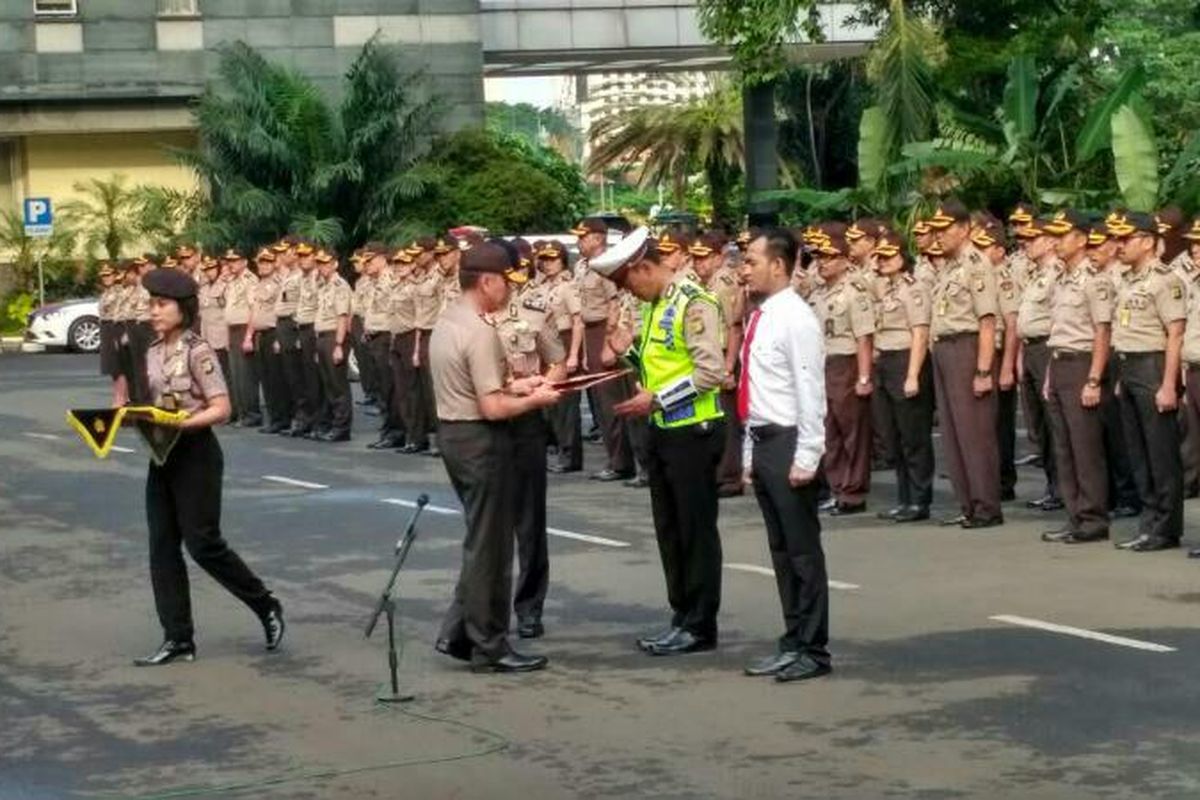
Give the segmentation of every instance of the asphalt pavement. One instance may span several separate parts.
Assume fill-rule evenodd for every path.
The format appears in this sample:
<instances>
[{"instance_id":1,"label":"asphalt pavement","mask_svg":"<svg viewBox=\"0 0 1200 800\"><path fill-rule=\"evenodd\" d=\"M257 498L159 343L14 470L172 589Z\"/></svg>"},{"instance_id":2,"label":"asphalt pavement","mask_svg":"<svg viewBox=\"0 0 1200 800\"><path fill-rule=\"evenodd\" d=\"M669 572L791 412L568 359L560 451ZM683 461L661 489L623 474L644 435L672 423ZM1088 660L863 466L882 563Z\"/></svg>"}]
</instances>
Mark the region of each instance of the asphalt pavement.
<instances>
[{"instance_id":1,"label":"asphalt pavement","mask_svg":"<svg viewBox=\"0 0 1200 800\"><path fill-rule=\"evenodd\" d=\"M433 798L1193 798L1200 794L1200 566L1177 551L1128 555L1107 545L1045 546L1037 536L1063 518L1023 508L1041 487L1040 471L1025 467L1004 528L970 532L924 524L896 527L867 515L826 521L824 538L831 576L833 676L795 686L742 676L743 663L772 649L781 623L760 516L750 496L722 501L720 522L725 562L720 648L712 653L660 660L636 652L633 639L666 623L664 592L646 491L587 481L586 474L550 477L551 583L544 638L525 648L551 658L546 672L518 676L476 675L431 648L457 573L463 522L440 460L365 450L376 419L357 413L352 443L320 444L232 429L219 431L226 465L223 519L226 537L284 601L289 628L281 653L266 654L256 618L197 568L191 568L199 657L194 663L140 671L129 660L153 649L160 639L148 581L143 493L147 459L133 433L124 431L108 460L96 460L63 421L66 408L105 405L108 391L92 357L58 354L0 355L0 800L76 797ZM417 698L403 707L380 707L372 700L388 674L384 638L363 639L363 626L390 569L393 548L421 492L432 498L400 583L401 684ZM870 511L890 505L893 476L876 472ZM937 505L953 511L948 482L938 480ZM1190 501L1186 513L1189 533L1200 525L1200 503ZM602 467L600 447L588 446L588 471Z\"/></svg>"}]
</instances>

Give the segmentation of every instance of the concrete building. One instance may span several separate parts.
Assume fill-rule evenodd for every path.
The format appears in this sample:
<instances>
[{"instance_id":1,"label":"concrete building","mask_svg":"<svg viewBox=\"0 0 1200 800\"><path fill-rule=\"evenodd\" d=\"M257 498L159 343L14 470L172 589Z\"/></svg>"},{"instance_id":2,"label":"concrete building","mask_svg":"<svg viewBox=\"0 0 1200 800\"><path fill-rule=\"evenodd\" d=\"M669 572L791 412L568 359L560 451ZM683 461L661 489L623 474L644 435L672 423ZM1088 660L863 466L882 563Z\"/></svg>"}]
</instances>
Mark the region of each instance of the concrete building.
<instances>
[{"instance_id":1,"label":"concrete building","mask_svg":"<svg viewBox=\"0 0 1200 800\"><path fill-rule=\"evenodd\" d=\"M220 45L242 39L273 60L293 66L332 92L364 42L377 32L397 47L404 63L429 75L428 85L447 99L448 128L482 120L483 51L478 0L0 0L0 208L11 208L25 196L47 196L58 202L72 197L72 184L83 179L125 173L132 183L156 183L179 187L193 186L193 176L175 164L164 148L194 142L188 106L215 73Z\"/></svg>"},{"instance_id":2,"label":"concrete building","mask_svg":"<svg viewBox=\"0 0 1200 800\"><path fill-rule=\"evenodd\" d=\"M575 102L579 109L581 130L586 134L594 123L632 108L651 105L684 105L693 99L706 95L712 89L708 73L690 72L658 73L633 72L583 73L577 81Z\"/></svg>"}]
</instances>

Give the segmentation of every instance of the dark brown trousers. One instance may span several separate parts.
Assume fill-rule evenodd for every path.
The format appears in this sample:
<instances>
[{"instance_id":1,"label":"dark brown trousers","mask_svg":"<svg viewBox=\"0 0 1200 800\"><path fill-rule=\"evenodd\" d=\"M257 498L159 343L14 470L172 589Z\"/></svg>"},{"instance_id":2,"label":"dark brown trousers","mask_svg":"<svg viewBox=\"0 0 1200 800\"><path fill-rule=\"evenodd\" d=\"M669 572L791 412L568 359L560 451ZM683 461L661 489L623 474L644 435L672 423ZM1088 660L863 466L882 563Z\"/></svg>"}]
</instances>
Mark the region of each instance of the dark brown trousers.
<instances>
[{"instance_id":1,"label":"dark brown trousers","mask_svg":"<svg viewBox=\"0 0 1200 800\"><path fill-rule=\"evenodd\" d=\"M627 473L633 471L633 460L622 419L613 412L613 406L628 394L629 386L624 380L612 380L589 389L589 400L596 423L600 429L608 458L608 468L618 472ZM608 369L600 361L606 338L606 322L597 322L585 324L584 346L586 371L595 373Z\"/></svg>"},{"instance_id":2,"label":"dark brown trousers","mask_svg":"<svg viewBox=\"0 0 1200 800\"><path fill-rule=\"evenodd\" d=\"M719 397L721 406L726 422L726 436L723 455L718 467L717 479L719 487L740 489L742 485L742 441L743 429L737 416L736 390L721 390Z\"/></svg>"},{"instance_id":3,"label":"dark brown trousers","mask_svg":"<svg viewBox=\"0 0 1200 800\"><path fill-rule=\"evenodd\" d=\"M854 391L857 380L857 357L852 355L831 355L826 357L825 381L827 398L826 449L823 464L835 499L841 503L851 505L864 502L870 489L871 445L871 399L857 396Z\"/></svg>"},{"instance_id":4,"label":"dark brown trousers","mask_svg":"<svg viewBox=\"0 0 1200 800\"><path fill-rule=\"evenodd\" d=\"M1092 354L1088 352L1055 351L1050 368L1048 399L1045 404L1052 438L1058 488L1068 511L1071 530L1091 535L1107 535L1109 530L1108 505L1108 478L1105 458L1102 407L1086 408L1081 404L1081 394L1087 380Z\"/></svg>"},{"instance_id":5,"label":"dark brown trousers","mask_svg":"<svg viewBox=\"0 0 1200 800\"><path fill-rule=\"evenodd\" d=\"M1044 339L1027 340L1023 348L1023 374L1018 376L1026 415L1026 425L1039 450L1046 479L1046 495L1059 496L1057 473L1056 449L1053 442L1055 430L1048 417L1048 413L1043 395L1047 370L1050 364L1050 350Z\"/></svg>"},{"instance_id":6,"label":"dark brown trousers","mask_svg":"<svg viewBox=\"0 0 1200 800\"><path fill-rule=\"evenodd\" d=\"M553 433L558 450L558 463L567 469L581 469L583 464L581 418L580 406L581 396L579 392L571 392L564 395L559 402L544 411ZM572 334L571 330L560 331L560 337L565 351L569 352Z\"/></svg>"},{"instance_id":7,"label":"dark brown trousers","mask_svg":"<svg viewBox=\"0 0 1200 800\"><path fill-rule=\"evenodd\" d=\"M875 396L882 410L881 415L886 421L888 434L891 438L888 444L889 450L894 453L897 478L898 505L928 508L932 501L932 483L934 471L934 455L932 437L933 405L933 390L932 369L928 360L924 362L919 378L917 396L910 398L904 394L904 385L907 378L910 350L881 351L875 365Z\"/></svg>"},{"instance_id":8,"label":"dark brown trousers","mask_svg":"<svg viewBox=\"0 0 1200 800\"><path fill-rule=\"evenodd\" d=\"M416 389L417 374L412 362L416 339L416 331L393 334L389 357L392 380L392 392L390 400L388 427L393 430L404 430L407 443L420 444L425 442L425 433L415 434L411 432L422 430L415 420L412 404Z\"/></svg>"},{"instance_id":9,"label":"dark brown trousers","mask_svg":"<svg viewBox=\"0 0 1200 800\"><path fill-rule=\"evenodd\" d=\"M1001 517L999 462L996 434L997 398L995 390L979 398L973 393L973 379L977 364L978 334L968 333L939 339L933 350L935 388L946 464L962 513L971 518L986 520Z\"/></svg>"},{"instance_id":10,"label":"dark brown trousers","mask_svg":"<svg viewBox=\"0 0 1200 800\"><path fill-rule=\"evenodd\" d=\"M1142 511L1139 521L1139 534L1178 542L1182 536L1183 518L1183 481L1179 442L1178 416L1175 412L1159 413L1154 398L1161 385L1165 356L1163 352L1146 353L1118 353L1119 400L1130 459L1142 503Z\"/></svg>"}]
</instances>

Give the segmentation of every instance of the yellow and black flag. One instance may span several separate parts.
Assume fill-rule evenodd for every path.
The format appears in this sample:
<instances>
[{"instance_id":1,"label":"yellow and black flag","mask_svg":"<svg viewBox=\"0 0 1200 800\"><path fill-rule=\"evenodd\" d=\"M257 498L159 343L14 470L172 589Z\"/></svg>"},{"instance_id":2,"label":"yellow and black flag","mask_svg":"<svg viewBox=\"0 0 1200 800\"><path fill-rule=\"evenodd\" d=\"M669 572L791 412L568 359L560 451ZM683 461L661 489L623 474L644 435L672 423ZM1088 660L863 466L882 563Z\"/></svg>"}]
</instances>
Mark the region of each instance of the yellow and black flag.
<instances>
[{"instance_id":1,"label":"yellow and black flag","mask_svg":"<svg viewBox=\"0 0 1200 800\"><path fill-rule=\"evenodd\" d=\"M80 436L98 458L106 458L115 442L116 435L126 417L133 419L154 463L160 466L165 463L181 432L179 425L188 415L182 411L170 411L151 406L126 406L117 408L89 409L72 409L67 412L67 422Z\"/></svg>"}]
</instances>

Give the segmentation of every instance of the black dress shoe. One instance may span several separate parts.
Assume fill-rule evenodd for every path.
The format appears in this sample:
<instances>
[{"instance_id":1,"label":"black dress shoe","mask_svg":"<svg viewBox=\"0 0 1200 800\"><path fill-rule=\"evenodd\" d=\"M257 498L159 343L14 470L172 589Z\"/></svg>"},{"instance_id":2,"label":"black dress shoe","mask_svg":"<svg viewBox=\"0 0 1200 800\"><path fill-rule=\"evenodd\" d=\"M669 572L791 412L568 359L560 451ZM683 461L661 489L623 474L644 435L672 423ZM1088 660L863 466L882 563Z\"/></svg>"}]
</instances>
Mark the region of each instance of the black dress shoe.
<instances>
[{"instance_id":1,"label":"black dress shoe","mask_svg":"<svg viewBox=\"0 0 1200 800\"><path fill-rule=\"evenodd\" d=\"M1068 536L1060 541L1064 544L1085 544L1100 541L1104 541L1109 539L1108 533L1097 533L1089 534L1081 532L1071 532Z\"/></svg>"},{"instance_id":2,"label":"black dress shoe","mask_svg":"<svg viewBox=\"0 0 1200 800\"><path fill-rule=\"evenodd\" d=\"M801 658L801 653L794 651L785 651L755 661L744 668L744 674L751 677L772 676L792 665Z\"/></svg>"},{"instance_id":3,"label":"black dress shoe","mask_svg":"<svg viewBox=\"0 0 1200 800\"><path fill-rule=\"evenodd\" d=\"M825 512L829 512L836 508L838 504L837 500L831 497L819 503L818 507L818 511Z\"/></svg>"},{"instance_id":4,"label":"black dress shoe","mask_svg":"<svg viewBox=\"0 0 1200 800\"><path fill-rule=\"evenodd\" d=\"M728 498L742 496L745 490L745 487L739 484L731 484L727 485L722 485L718 487L718 498Z\"/></svg>"},{"instance_id":5,"label":"black dress shoe","mask_svg":"<svg viewBox=\"0 0 1200 800\"><path fill-rule=\"evenodd\" d=\"M604 482L611 482L633 478L633 473L618 471L607 468L591 475L589 479Z\"/></svg>"},{"instance_id":6,"label":"black dress shoe","mask_svg":"<svg viewBox=\"0 0 1200 800\"><path fill-rule=\"evenodd\" d=\"M652 646L672 638L683 629L672 627L654 634L639 637L636 641L637 646L641 651L649 652Z\"/></svg>"},{"instance_id":7,"label":"black dress shoe","mask_svg":"<svg viewBox=\"0 0 1200 800\"><path fill-rule=\"evenodd\" d=\"M896 523L904 523L928 520L930 517L930 512L928 507L920 506L910 506L903 509L893 518Z\"/></svg>"},{"instance_id":8,"label":"black dress shoe","mask_svg":"<svg viewBox=\"0 0 1200 800\"><path fill-rule=\"evenodd\" d=\"M362 410L365 415L374 417L381 415L381 410L374 404L364 406Z\"/></svg>"},{"instance_id":9,"label":"black dress shoe","mask_svg":"<svg viewBox=\"0 0 1200 800\"><path fill-rule=\"evenodd\" d=\"M351 434L347 431L336 432L331 430L330 432L323 434L319 437L320 441L328 443L346 442L351 440Z\"/></svg>"},{"instance_id":10,"label":"black dress shoe","mask_svg":"<svg viewBox=\"0 0 1200 800\"><path fill-rule=\"evenodd\" d=\"M854 503L838 503L829 512L830 516L846 516L860 514L866 511L866 502Z\"/></svg>"},{"instance_id":11,"label":"black dress shoe","mask_svg":"<svg viewBox=\"0 0 1200 800\"><path fill-rule=\"evenodd\" d=\"M281 604L276 599L271 607L260 619L264 631L266 650L271 651L277 650L283 638L286 628Z\"/></svg>"},{"instance_id":12,"label":"black dress shoe","mask_svg":"<svg viewBox=\"0 0 1200 800\"><path fill-rule=\"evenodd\" d=\"M428 448L428 444L409 443L400 448L399 447L399 452L405 454L414 454L426 451Z\"/></svg>"},{"instance_id":13,"label":"black dress shoe","mask_svg":"<svg viewBox=\"0 0 1200 800\"><path fill-rule=\"evenodd\" d=\"M1127 505L1118 505L1109 513L1110 519L1136 518L1141 515L1140 509Z\"/></svg>"},{"instance_id":14,"label":"black dress shoe","mask_svg":"<svg viewBox=\"0 0 1200 800\"><path fill-rule=\"evenodd\" d=\"M544 625L540 620L534 619L518 620L517 630L518 636L523 639L533 639L542 637L545 632Z\"/></svg>"},{"instance_id":15,"label":"black dress shoe","mask_svg":"<svg viewBox=\"0 0 1200 800\"><path fill-rule=\"evenodd\" d=\"M295 425L285 430L280 432L280 435L295 438L306 437L311 429L301 426L295 426Z\"/></svg>"},{"instance_id":16,"label":"black dress shoe","mask_svg":"<svg viewBox=\"0 0 1200 800\"><path fill-rule=\"evenodd\" d=\"M708 637L702 638L685 629L681 629L672 636L658 642L651 643L647 652L654 656L669 656L714 650L717 645L716 637Z\"/></svg>"},{"instance_id":17,"label":"black dress shoe","mask_svg":"<svg viewBox=\"0 0 1200 800\"><path fill-rule=\"evenodd\" d=\"M282 423L277 423L259 428L259 433L273 435L278 434L287 429L287 427Z\"/></svg>"},{"instance_id":18,"label":"black dress shoe","mask_svg":"<svg viewBox=\"0 0 1200 800\"><path fill-rule=\"evenodd\" d=\"M1007 502L1014 501L1016 498L1015 489L1002 489L1000 498L1001 502Z\"/></svg>"},{"instance_id":19,"label":"black dress shoe","mask_svg":"<svg viewBox=\"0 0 1200 800\"><path fill-rule=\"evenodd\" d=\"M1042 460L1040 456L1036 454L1028 454L1030 455L1022 456L1014 461L1014 466L1020 467L1033 466L1042 467Z\"/></svg>"},{"instance_id":20,"label":"black dress shoe","mask_svg":"<svg viewBox=\"0 0 1200 800\"><path fill-rule=\"evenodd\" d=\"M437 652L451 657L461 661L471 661L471 644L462 642L452 642L447 639L441 638L436 641L434 647Z\"/></svg>"},{"instance_id":21,"label":"black dress shoe","mask_svg":"<svg viewBox=\"0 0 1200 800\"><path fill-rule=\"evenodd\" d=\"M378 440L367 445L367 449L376 450L389 449L393 449L399 446L402 440L390 435L384 435Z\"/></svg>"},{"instance_id":22,"label":"black dress shoe","mask_svg":"<svg viewBox=\"0 0 1200 800\"><path fill-rule=\"evenodd\" d=\"M143 657L135 658L133 664L139 667L162 666L177 660L191 662L195 660L196 650L194 642L178 642L166 639L153 654Z\"/></svg>"},{"instance_id":23,"label":"black dress shoe","mask_svg":"<svg viewBox=\"0 0 1200 800\"><path fill-rule=\"evenodd\" d=\"M963 522L961 526L963 529L970 530L983 529L1001 526L1004 522L1003 515L999 515L989 518L970 518Z\"/></svg>"},{"instance_id":24,"label":"black dress shoe","mask_svg":"<svg viewBox=\"0 0 1200 800\"><path fill-rule=\"evenodd\" d=\"M948 527L961 526L967 522L969 518L964 514L960 514L953 516L944 518L939 520L939 525L943 527Z\"/></svg>"},{"instance_id":25,"label":"black dress shoe","mask_svg":"<svg viewBox=\"0 0 1200 800\"><path fill-rule=\"evenodd\" d=\"M876 513L876 518L883 521L895 521L897 516L906 510L906 506L899 506Z\"/></svg>"},{"instance_id":26,"label":"black dress shoe","mask_svg":"<svg viewBox=\"0 0 1200 800\"><path fill-rule=\"evenodd\" d=\"M1064 543L1076 535L1078 532L1068 529L1063 529L1059 530L1042 532L1041 541L1048 543Z\"/></svg>"},{"instance_id":27,"label":"black dress shoe","mask_svg":"<svg viewBox=\"0 0 1200 800\"><path fill-rule=\"evenodd\" d=\"M239 422L239 426L246 428L257 428L261 426L263 422L262 416L260 415L243 418Z\"/></svg>"},{"instance_id":28,"label":"black dress shoe","mask_svg":"<svg viewBox=\"0 0 1200 800\"><path fill-rule=\"evenodd\" d=\"M792 664L775 674L775 680L782 683L806 680L823 676L829 674L832 670L830 664L823 664L816 661L808 655L803 655Z\"/></svg>"},{"instance_id":29,"label":"black dress shoe","mask_svg":"<svg viewBox=\"0 0 1200 800\"><path fill-rule=\"evenodd\" d=\"M639 489L648 487L649 483L648 479L645 475L639 474L634 477L623 482L624 487Z\"/></svg>"},{"instance_id":30,"label":"black dress shoe","mask_svg":"<svg viewBox=\"0 0 1200 800\"><path fill-rule=\"evenodd\" d=\"M1143 534L1132 539L1116 544L1117 549L1135 552L1151 552L1172 549L1180 546L1178 541Z\"/></svg>"},{"instance_id":31,"label":"black dress shoe","mask_svg":"<svg viewBox=\"0 0 1200 800\"><path fill-rule=\"evenodd\" d=\"M484 659L472 658L471 668L473 672L519 673L541 670L547 666L549 660L544 656L532 656L524 655L514 652L509 652L503 656Z\"/></svg>"}]
</instances>

